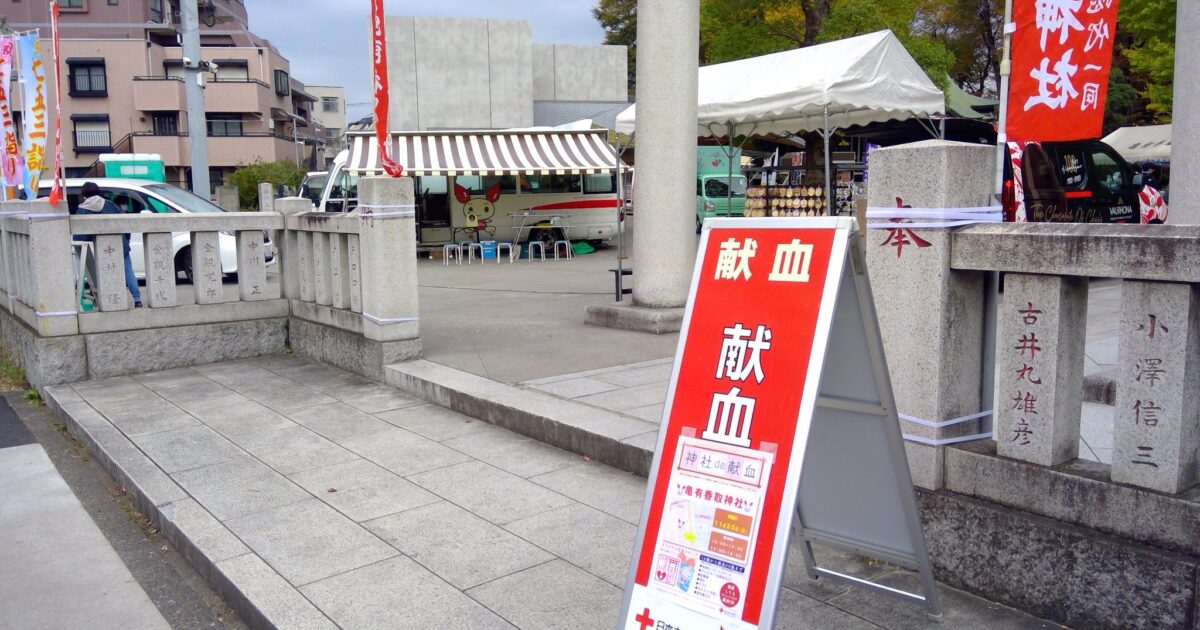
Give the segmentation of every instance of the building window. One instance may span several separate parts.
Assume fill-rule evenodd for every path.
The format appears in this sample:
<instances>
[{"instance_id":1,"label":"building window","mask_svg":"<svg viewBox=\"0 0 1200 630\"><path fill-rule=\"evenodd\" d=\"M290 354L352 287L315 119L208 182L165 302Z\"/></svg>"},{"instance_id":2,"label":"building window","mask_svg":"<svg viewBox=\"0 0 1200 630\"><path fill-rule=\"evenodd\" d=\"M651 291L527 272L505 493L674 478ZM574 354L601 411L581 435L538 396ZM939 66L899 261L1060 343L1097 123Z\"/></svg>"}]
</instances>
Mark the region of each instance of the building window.
<instances>
[{"instance_id":1,"label":"building window","mask_svg":"<svg viewBox=\"0 0 1200 630\"><path fill-rule=\"evenodd\" d=\"M215 195L217 187L224 185L225 181L225 172L223 168L217 168L209 167L210 194Z\"/></svg>"},{"instance_id":2,"label":"building window","mask_svg":"<svg viewBox=\"0 0 1200 630\"><path fill-rule=\"evenodd\" d=\"M209 136L243 136L243 122L239 114L207 114L207 132Z\"/></svg>"},{"instance_id":3,"label":"building window","mask_svg":"<svg viewBox=\"0 0 1200 630\"><path fill-rule=\"evenodd\" d=\"M151 0L150 5L150 18L152 22L161 23L164 21L163 0Z\"/></svg>"},{"instance_id":4,"label":"building window","mask_svg":"<svg viewBox=\"0 0 1200 630\"><path fill-rule=\"evenodd\" d=\"M178 112L156 112L152 114L152 123L153 135L160 136L173 136L178 135Z\"/></svg>"},{"instance_id":5,"label":"building window","mask_svg":"<svg viewBox=\"0 0 1200 630\"><path fill-rule=\"evenodd\" d=\"M118 4L119 0L107 0L107 4L110 6L118 6Z\"/></svg>"},{"instance_id":6,"label":"building window","mask_svg":"<svg viewBox=\"0 0 1200 630\"><path fill-rule=\"evenodd\" d=\"M105 152L111 150L111 139L108 115L72 115L75 152Z\"/></svg>"},{"instance_id":7,"label":"building window","mask_svg":"<svg viewBox=\"0 0 1200 630\"><path fill-rule=\"evenodd\" d=\"M274 85L276 93L281 96L289 96L291 92L290 90L289 75L285 70L274 70Z\"/></svg>"},{"instance_id":8,"label":"building window","mask_svg":"<svg viewBox=\"0 0 1200 630\"><path fill-rule=\"evenodd\" d=\"M216 75L216 81L247 81L249 77L248 74L248 66L247 62L243 60L227 59L219 59L214 61L218 67Z\"/></svg>"},{"instance_id":9,"label":"building window","mask_svg":"<svg viewBox=\"0 0 1200 630\"><path fill-rule=\"evenodd\" d=\"M333 112L335 113L339 111L339 105L337 97L322 97L322 108L324 112Z\"/></svg>"},{"instance_id":10,"label":"building window","mask_svg":"<svg viewBox=\"0 0 1200 630\"><path fill-rule=\"evenodd\" d=\"M104 59L100 58L90 59L68 59L70 96L75 97L107 97L107 85Z\"/></svg>"},{"instance_id":11,"label":"building window","mask_svg":"<svg viewBox=\"0 0 1200 630\"><path fill-rule=\"evenodd\" d=\"M86 10L85 0L60 0L59 5L61 9Z\"/></svg>"},{"instance_id":12,"label":"building window","mask_svg":"<svg viewBox=\"0 0 1200 630\"><path fill-rule=\"evenodd\" d=\"M180 59L168 59L163 61L165 76L170 77L185 78L185 70Z\"/></svg>"}]
</instances>

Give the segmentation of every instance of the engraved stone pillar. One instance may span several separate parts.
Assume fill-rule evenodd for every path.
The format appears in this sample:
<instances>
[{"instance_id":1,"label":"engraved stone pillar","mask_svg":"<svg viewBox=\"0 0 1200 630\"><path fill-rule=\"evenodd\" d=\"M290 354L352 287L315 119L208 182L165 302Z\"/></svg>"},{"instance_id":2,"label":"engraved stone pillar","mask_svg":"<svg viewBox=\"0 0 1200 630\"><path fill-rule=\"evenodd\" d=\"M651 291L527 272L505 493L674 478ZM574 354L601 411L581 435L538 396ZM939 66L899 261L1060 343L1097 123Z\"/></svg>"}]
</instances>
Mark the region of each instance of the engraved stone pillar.
<instances>
[{"instance_id":1,"label":"engraved stone pillar","mask_svg":"<svg viewBox=\"0 0 1200 630\"><path fill-rule=\"evenodd\" d=\"M284 215L287 225L287 229L276 232L275 241L277 248L276 258L282 280L282 296L289 299L300 299L301 276L300 251L298 240L298 231L294 229L296 220L290 217L312 210L311 204L307 199L297 198L284 198L276 201L276 211Z\"/></svg>"},{"instance_id":2,"label":"engraved stone pillar","mask_svg":"<svg viewBox=\"0 0 1200 630\"><path fill-rule=\"evenodd\" d=\"M94 244L97 261L97 279L100 311L117 311L129 309L131 305L130 296L125 281L124 252L123 235L96 235Z\"/></svg>"},{"instance_id":3,"label":"engraved stone pillar","mask_svg":"<svg viewBox=\"0 0 1200 630\"><path fill-rule=\"evenodd\" d=\"M316 303L328 306L332 304L330 282L330 261L329 234L325 232L313 232L311 237L312 241L312 252L311 256L313 271L313 278L314 294Z\"/></svg>"},{"instance_id":4,"label":"engraved stone pillar","mask_svg":"<svg viewBox=\"0 0 1200 630\"><path fill-rule=\"evenodd\" d=\"M313 232L302 231L297 234L297 257L299 268L300 301L313 302L315 298L314 286L313 243Z\"/></svg>"},{"instance_id":5,"label":"engraved stone pillar","mask_svg":"<svg viewBox=\"0 0 1200 630\"><path fill-rule=\"evenodd\" d=\"M1053 466L1075 458L1078 454L1087 309L1087 278L1015 274L1007 274L1004 279L1004 291L997 311L996 370L997 448L999 455L1045 466Z\"/></svg>"},{"instance_id":6,"label":"engraved stone pillar","mask_svg":"<svg viewBox=\"0 0 1200 630\"><path fill-rule=\"evenodd\" d=\"M176 270L174 264L173 239L171 233L146 233L142 234L146 276L145 301L150 308L177 307Z\"/></svg>"},{"instance_id":7,"label":"engraved stone pillar","mask_svg":"<svg viewBox=\"0 0 1200 630\"><path fill-rule=\"evenodd\" d=\"M950 270L952 230L939 228L908 228L897 222L894 228L866 230L864 246L881 333L914 484L931 490L942 488L945 450L954 440L983 433L979 413L989 411L992 401L981 402L983 323L983 273ZM870 206L894 208L896 197L919 209L989 206L994 177L994 151L984 146L938 141L932 141L872 150L868 197ZM892 226L885 218L870 221ZM920 218L921 224L938 221Z\"/></svg>"},{"instance_id":8,"label":"engraved stone pillar","mask_svg":"<svg viewBox=\"0 0 1200 630\"><path fill-rule=\"evenodd\" d=\"M349 293L349 309L354 312L362 313L362 289L359 236L351 233L347 238L346 252Z\"/></svg>"},{"instance_id":9,"label":"engraved stone pillar","mask_svg":"<svg viewBox=\"0 0 1200 630\"><path fill-rule=\"evenodd\" d=\"M33 284L36 330L42 336L72 335L78 332L77 311L79 307L74 285L72 268L71 237L68 214L65 202L53 207L45 200L39 199L28 204L29 211L38 216L29 218L29 260L33 270Z\"/></svg>"},{"instance_id":10,"label":"engraved stone pillar","mask_svg":"<svg viewBox=\"0 0 1200 630\"><path fill-rule=\"evenodd\" d=\"M349 293L349 275L347 269L348 264L346 246L346 235L337 233L329 233L330 283L331 303L334 308L345 309L349 307L350 298Z\"/></svg>"},{"instance_id":11,"label":"engraved stone pillar","mask_svg":"<svg viewBox=\"0 0 1200 630\"><path fill-rule=\"evenodd\" d=\"M217 232L191 232L191 247L193 286L196 304L211 304L223 301L222 270L220 255L219 237Z\"/></svg>"},{"instance_id":12,"label":"engraved stone pillar","mask_svg":"<svg viewBox=\"0 0 1200 630\"><path fill-rule=\"evenodd\" d=\"M381 216L361 215L359 248L361 260L363 331L366 338L378 341L392 341L419 338L416 253L414 214L403 211L413 203L413 182L412 178L366 177L359 180L360 201L369 207L398 208L381 212Z\"/></svg>"},{"instance_id":13,"label":"engraved stone pillar","mask_svg":"<svg viewBox=\"0 0 1200 630\"><path fill-rule=\"evenodd\" d=\"M1112 470L1112 481L1132 484L1168 493L1181 493L1197 483L1197 445L1200 440L1200 290L1195 285L1130 281L1121 283L1122 308Z\"/></svg>"},{"instance_id":14,"label":"engraved stone pillar","mask_svg":"<svg viewBox=\"0 0 1200 630\"><path fill-rule=\"evenodd\" d=\"M265 182L260 182L258 188L259 212L275 212L275 192L272 184Z\"/></svg>"},{"instance_id":15,"label":"engraved stone pillar","mask_svg":"<svg viewBox=\"0 0 1200 630\"><path fill-rule=\"evenodd\" d=\"M233 212L240 211L240 200L238 187L233 185L222 185L216 187L216 202L218 206L228 211Z\"/></svg>"},{"instance_id":16,"label":"engraved stone pillar","mask_svg":"<svg viewBox=\"0 0 1200 630\"><path fill-rule=\"evenodd\" d=\"M241 301L254 301L268 299L266 291L267 282L265 261L263 253L264 245L262 230L241 230L236 233L239 294Z\"/></svg>"}]
</instances>

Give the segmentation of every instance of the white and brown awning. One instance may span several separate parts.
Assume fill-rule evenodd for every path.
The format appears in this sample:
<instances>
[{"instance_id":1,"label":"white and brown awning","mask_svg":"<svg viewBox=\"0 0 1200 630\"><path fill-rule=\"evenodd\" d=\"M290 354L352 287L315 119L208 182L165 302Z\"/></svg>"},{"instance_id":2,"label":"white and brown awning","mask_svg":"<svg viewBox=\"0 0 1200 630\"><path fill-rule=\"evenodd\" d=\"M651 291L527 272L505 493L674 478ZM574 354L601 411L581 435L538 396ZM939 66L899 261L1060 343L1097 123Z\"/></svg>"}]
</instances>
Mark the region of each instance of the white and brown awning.
<instances>
[{"instance_id":1,"label":"white and brown awning","mask_svg":"<svg viewBox=\"0 0 1200 630\"><path fill-rule=\"evenodd\" d=\"M403 133L391 135L391 158L405 168L405 173L417 176L536 174L567 174L611 172L615 170L617 157L613 148L607 143L605 131L551 131L520 130L516 131ZM348 170L355 173L380 172L378 145L375 135L350 135Z\"/></svg>"}]
</instances>

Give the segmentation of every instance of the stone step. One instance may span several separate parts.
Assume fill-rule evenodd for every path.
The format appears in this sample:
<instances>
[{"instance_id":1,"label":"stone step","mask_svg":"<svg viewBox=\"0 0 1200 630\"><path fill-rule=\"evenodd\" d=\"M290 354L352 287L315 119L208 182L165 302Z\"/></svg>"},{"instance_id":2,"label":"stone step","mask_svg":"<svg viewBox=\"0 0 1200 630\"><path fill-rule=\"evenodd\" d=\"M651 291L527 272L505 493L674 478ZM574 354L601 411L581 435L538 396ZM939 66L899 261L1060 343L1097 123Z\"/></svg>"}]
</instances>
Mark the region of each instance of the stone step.
<instances>
[{"instance_id":1,"label":"stone step","mask_svg":"<svg viewBox=\"0 0 1200 630\"><path fill-rule=\"evenodd\" d=\"M506 384L424 360L418 360L384 366L384 375L386 383L414 396L449 409L505 428L562 449L579 454L613 467L643 476L648 475L658 436L658 425L582 403Z\"/></svg>"}]
</instances>

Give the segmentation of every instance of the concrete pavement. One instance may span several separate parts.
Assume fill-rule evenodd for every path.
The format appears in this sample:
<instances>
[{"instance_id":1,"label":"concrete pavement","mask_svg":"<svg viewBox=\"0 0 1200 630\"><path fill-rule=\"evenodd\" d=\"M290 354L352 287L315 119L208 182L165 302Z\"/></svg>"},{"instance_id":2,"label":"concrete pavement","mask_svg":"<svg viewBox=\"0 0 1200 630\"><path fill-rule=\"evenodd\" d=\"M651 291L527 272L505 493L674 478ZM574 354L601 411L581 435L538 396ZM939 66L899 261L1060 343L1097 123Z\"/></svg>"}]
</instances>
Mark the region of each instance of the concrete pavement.
<instances>
[{"instance_id":1,"label":"concrete pavement","mask_svg":"<svg viewBox=\"0 0 1200 630\"><path fill-rule=\"evenodd\" d=\"M0 398L0 532L4 532L4 544L0 546L0 627L25 629L94 628L132 628L157 629L170 627L122 562L53 465L42 446L36 442L5 401Z\"/></svg>"},{"instance_id":2,"label":"concrete pavement","mask_svg":"<svg viewBox=\"0 0 1200 630\"><path fill-rule=\"evenodd\" d=\"M171 538L253 626L291 628L605 628L616 620L646 480L346 373L289 355L277 356L48 388L46 398L72 430L147 509ZM898 605L888 597L806 579L797 562L790 563L779 628L903 628L939 626L914 607ZM947 627L1020 628L1052 626L1018 612L945 587ZM843 572L895 586L913 588L911 573L850 555L822 550L822 561Z\"/></svg>"}]
</instances>

